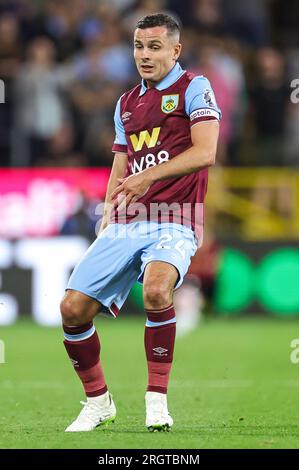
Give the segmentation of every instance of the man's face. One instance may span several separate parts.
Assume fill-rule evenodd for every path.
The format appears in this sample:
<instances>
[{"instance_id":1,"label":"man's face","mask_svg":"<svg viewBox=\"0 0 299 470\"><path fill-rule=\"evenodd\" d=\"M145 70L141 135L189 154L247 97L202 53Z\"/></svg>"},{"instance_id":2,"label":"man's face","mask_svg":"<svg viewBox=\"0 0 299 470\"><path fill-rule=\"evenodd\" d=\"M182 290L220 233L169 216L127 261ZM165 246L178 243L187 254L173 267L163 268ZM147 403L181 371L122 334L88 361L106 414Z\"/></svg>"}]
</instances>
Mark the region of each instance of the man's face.
<instances>
[{"instance_id":1,"label":"man's face","mask_svg":"<svg viewBox=\"0 0 299 470\"><path fill-rule=\"evenodd\" d=\"M166 26L157 26L152 28L142 29L136 28L134 36L134 57L138 71L143 79L146 80L149 86L153 86L164 78L173 67L180 54L181 46L178 41L179 38L175 35L168 35Z\"/></svg>"}]
</instances>

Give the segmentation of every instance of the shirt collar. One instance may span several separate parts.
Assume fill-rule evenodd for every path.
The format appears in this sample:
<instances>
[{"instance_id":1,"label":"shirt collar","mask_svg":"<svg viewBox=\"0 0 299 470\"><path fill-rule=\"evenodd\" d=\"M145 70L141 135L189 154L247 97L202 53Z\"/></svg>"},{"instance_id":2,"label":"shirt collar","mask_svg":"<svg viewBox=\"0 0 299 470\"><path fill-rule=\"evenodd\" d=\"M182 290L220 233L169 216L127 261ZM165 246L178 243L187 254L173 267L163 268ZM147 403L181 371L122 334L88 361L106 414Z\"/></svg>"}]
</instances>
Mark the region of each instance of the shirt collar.
<instances>
[{"instance_id":1,"label":"shirt collar","mask_svg":"<svg viewBox=\"0 0 299 470\"><path fill-rule=\"evenodd\" d=\"M169 87L176 82L185 71L181 68L180 64L177 62L167 75L154 87L158 90L161 91ZM142 79L141 83L141 87L139 95L140 96L144 95L148 89L146 85L146 81Z\"/></svg>"}]
</instances>

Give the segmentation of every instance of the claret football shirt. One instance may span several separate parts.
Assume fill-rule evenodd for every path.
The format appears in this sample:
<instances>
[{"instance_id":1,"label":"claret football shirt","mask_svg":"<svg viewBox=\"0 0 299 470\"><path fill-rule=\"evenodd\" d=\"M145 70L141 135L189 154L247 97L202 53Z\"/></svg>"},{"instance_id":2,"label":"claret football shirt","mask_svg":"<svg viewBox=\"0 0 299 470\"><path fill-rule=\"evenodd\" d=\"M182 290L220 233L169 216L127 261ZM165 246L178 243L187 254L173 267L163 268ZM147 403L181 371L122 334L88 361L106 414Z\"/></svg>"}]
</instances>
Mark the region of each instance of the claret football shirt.
<instances>
[{"instance_id":1,"label":"claret football shirt","mask_svg":"<svg viewBox=\"0 0 299 470\"><path fill-rule=\"evenodd\" d=\"M221 119L221 113L216 102L214 94L209 81L203 76L197 76L183 69L177 62L172 70L154 88L147 88L144 80L138 85L121 96L117 103L114 117L116 136L112 149L113 152L119 152L128 154L128 164L126 172L126 177L167 161L191 147L191 127L203 121ZM147 192L135 203L130 205L124 210L117 213L113 212L111 222L127 223L137 220L148 220L174 222L189 226L195 231L197 238L201 239L203 220L203 203L207 188L208 170L206 169L188 175L167 179L153 183Z\"/></svg>"}]
</instances>

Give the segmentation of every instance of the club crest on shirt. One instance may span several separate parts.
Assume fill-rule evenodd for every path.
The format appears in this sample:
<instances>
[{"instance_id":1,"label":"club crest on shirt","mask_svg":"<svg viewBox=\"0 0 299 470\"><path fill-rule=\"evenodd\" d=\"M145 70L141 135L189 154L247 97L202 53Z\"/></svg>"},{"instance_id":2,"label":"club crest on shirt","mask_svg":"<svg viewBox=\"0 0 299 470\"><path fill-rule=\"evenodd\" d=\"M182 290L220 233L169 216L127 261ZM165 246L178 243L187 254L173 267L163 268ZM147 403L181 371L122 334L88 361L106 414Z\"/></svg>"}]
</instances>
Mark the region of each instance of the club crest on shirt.
<instances>
[{"instance_id":1,"label":"club crest on shirt","mask_svg":"<svg viewBox=\"0 0 299 470\"><path fill-rule=\"evenodd\" d=\"M177 109L179 102L179 95L177 94L175 95L166 95L162 96L161 109L164 113L170 113Z\"/></svg>"}]
</instances>

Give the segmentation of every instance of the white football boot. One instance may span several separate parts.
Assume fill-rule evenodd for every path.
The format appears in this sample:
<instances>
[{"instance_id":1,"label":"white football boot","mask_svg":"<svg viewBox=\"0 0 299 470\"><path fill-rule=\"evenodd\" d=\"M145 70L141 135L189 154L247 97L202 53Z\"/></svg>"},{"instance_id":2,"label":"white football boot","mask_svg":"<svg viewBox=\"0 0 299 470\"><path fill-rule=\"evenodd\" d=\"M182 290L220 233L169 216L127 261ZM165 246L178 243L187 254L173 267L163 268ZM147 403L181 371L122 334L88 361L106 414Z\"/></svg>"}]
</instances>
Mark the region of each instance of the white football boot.
<instances>
[{"instance_id":1,"label":"white football boot","mask_svg":"<svg viewBox=\"0 0 299 470\"><path fill-rule=\"evenodd\" d=\"M155 392L146 392L145 398L146 406L146 426L150 432L161 431L170 431L173 424L173 420L169 414L167 404L167 398L166 394Z\"/></svg>"},{"instance_id":2,"label":"white football boot","mask_svg":"<svg viewBox=\"0 0 299 470\"><path fill-rule=\"evenodd\" d=\"M81 401L80 403L84 405L82 410L75 421L66 428L64 432L78 432L91 431L97 427L101 425L105 425L111 423L113 423L116 417L116 408L111 395L108 391L106 393L98 397L87 397L87 402Z\"/></svg>"}]
</instances>

